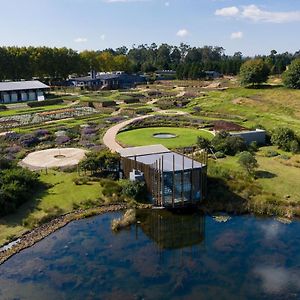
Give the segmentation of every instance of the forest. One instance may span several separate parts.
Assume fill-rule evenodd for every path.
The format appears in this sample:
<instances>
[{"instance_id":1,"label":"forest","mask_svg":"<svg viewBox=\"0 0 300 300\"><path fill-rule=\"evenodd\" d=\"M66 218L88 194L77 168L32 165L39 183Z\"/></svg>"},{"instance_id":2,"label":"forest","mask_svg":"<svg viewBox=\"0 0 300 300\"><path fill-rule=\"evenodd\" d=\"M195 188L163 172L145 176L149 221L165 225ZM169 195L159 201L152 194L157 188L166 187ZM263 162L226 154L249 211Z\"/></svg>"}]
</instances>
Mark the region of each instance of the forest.
<instances>
[{"instance_id":1,"label":"forest","mask_svg":"<svg viewBox=\"0 0 300 300\"><path fill-rule=\"evenodd\" d=\"M234 75L238 74L242 64L251 58L244 56L241 52L237 52L232 55L227 55L224 48L216 46L192 47L186 44L182 43L178 46L173 46L166 44L157 45L154 43L150 45L143 44L138 46L134 46L130 49L124 46L114 49L108 49L95 51L91 50L87 50L80 52L66 48L34 47L0 47L0 80L14 80L38 78L45 81L58 80L65 80L71 74L84 75L91 70L107 72L121 70L130 73L150 73L159 70L176 70L178 79L197 79L203 77L203 71L217 71L225 75ZM268 65L272 75L280 74L286 70L286 66L290 64L293 60L300 57L300 51L293 53L278 53L273 49L269 55L257 56L254 58L262 58Z\"/></svg>"}]
</instances>

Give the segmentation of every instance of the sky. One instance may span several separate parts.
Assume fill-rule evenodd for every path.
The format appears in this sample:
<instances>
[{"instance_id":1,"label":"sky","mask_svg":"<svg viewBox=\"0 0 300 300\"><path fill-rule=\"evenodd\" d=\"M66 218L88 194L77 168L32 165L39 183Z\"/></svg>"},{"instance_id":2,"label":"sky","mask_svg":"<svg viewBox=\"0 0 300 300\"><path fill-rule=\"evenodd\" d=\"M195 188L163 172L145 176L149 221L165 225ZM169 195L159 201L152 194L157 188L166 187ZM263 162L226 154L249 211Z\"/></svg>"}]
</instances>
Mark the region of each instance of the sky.
<instances>
[{"instance_id":1,"label":"sky","mask_svg":"<svg viewBox=\"0 0 300 300\"><path fill-rule=\"evenodd\" d=\"M183 42L193 46L222 46L228 55L240 50L244 55L269 54L272 49L282 52L294 52L300 49L299 35L300 31L300 0L155 0L0 0L1 9L0 28L0 46L31 46L69 47L79 51L87 49L100 50L107 48L116 48L124 45L128 47L141 44L166 43L177 45Z\"/></svg>"}]
</instances>

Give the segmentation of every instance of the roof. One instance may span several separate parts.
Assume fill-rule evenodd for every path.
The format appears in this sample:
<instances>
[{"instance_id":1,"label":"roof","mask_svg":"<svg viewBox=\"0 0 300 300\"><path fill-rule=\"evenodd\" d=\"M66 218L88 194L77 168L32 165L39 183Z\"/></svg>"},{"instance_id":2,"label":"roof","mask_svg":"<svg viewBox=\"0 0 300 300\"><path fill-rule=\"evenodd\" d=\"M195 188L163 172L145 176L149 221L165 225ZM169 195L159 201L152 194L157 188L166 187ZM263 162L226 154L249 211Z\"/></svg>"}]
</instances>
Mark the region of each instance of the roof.
<instances>
[{"instance_id":1,"label":"roof","mask_svg":"<svg viewBox=\"0 0 300 300\"><path fill-rule=\"evenodd\" d=\"M38 89L47 89L50 87L37 80L32 80L34 81L18 81L4 82L0 82L0 92L13 91L25 90Z\"/></svg>"},{"instance_id":2,"label":"roof","mask_svg":"<svg viewBox=\"0 0 300 300\"><path fill-rule=\"evenodd\" d=\"M128 157L141 155L145 155L161 153L170 152L170 150L162 145L159 144L157 145L144 146L136 147L126 148L119 150L120 155L123 157Z\"/></svg>"},{"instance_id":3,"label":"roof","mask_svg":"<svg viewBox=\"0 0 300 300\"><path fill-rule=\"evenodd\" d=\"M159 160L163 161L163 172L173 172L173 159L174 161L174 171L181 171L184 164L184 170L189 170L193 168L195 169L204 167L202 164L185 156L171 151L165 147L161 145L151 145L149 146L126 148L119 151L120 155L127 158L132 159L136 159L136 161L148 165L152 165L159 161Z\"/></svg>"}]
</instances>

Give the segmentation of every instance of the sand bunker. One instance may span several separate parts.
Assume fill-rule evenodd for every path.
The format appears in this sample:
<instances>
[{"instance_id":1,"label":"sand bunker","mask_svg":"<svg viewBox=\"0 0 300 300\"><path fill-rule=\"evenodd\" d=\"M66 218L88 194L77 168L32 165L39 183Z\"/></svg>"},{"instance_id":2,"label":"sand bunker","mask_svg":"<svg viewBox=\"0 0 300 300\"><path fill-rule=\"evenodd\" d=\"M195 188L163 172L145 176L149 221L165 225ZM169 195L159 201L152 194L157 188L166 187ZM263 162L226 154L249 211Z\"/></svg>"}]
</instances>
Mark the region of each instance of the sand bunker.
<instances>
[{"instance_id":1,"label":"sand bunker","mask_svg":"<svg viewBox=\"0 0 300 300\"><path fill-rule=\"evenodd\" d=\"M35 170L48 168L63 167L69 167L76 166L85 156L86 150L75 148L57 148L53 149L49 149L35 152L29 154L22 160L21 165L30 169Z\"/></svg>"}]
</instances>

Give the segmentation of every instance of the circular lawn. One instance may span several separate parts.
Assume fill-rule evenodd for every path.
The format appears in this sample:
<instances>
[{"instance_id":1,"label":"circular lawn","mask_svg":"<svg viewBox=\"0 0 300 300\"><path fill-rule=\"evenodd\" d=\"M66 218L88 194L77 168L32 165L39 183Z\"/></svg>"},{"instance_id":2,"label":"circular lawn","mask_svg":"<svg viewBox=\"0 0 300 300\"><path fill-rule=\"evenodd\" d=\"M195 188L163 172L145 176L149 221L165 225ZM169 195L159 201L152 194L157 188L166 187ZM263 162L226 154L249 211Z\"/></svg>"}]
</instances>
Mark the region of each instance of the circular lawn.
<instances>
[{"instance_id":1,"label":"circular lawn","mask_svg":"<svg viewBox=\"0 0 300 300\"><path fill-rule=\"evenodd\" d=\"M143 146L157 144L161 144L170 149L180 147L187 147L196 145L197 141L197 137L200 136L211 140L213 138L213 134L207 131L187 128L158 127L144 128L127 131L122 132L117 135L117 141L124 146ZM154 136L161 134L175 136L171 138L158 138Z\"/></svg>"}]
</instances>

